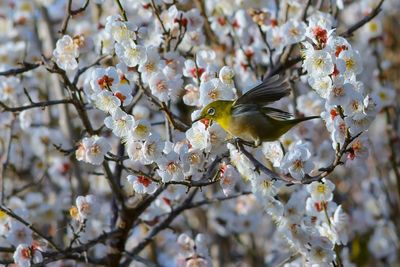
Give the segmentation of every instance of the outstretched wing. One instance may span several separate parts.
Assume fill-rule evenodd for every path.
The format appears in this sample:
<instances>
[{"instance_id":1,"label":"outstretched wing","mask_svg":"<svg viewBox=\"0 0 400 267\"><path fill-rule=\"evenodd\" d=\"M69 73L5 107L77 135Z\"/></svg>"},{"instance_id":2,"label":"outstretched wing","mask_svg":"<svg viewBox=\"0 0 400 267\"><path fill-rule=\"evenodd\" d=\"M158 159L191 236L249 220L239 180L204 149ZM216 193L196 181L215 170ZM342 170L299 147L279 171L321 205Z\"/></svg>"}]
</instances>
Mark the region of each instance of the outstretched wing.
<instances>
[{"instance_id":1,"label":"outstretched wing","mask_svg":"<svg viewBox=\"0 0 400 267\"><path fill-rule=\"evenodd\" d=\"M293 114L290 113L282 110L270 107L262 107L261 110L264 114L274 119L279 120L289 120L294 118Z\"/></svg>"},{"instance_id":2,"label":"outstretched wing","mask_svg":"<svg viewBox=\"0 0 400 267\"><path fill-rule=\"evenodd\" d=\"M278 76L280 75L276 75L272 77L265 79L262 83L251 89L243 95L237 99L233 105L234 106L245 104L255 104L263 106L276 101L290 94L290 86L289 82L285 79Z\"/></svg>"},{"instance_id":3,"label":"outstretched wing","mask_svg":"<svg viewBox=\"0 0 400 267\"><path fill-rule=\"evenodd\" d=\"M251 117L251 115L256 115L263 114L273 119L283 121L293 119L294 117L291 113L278 109L270 107L261 107L255 104L244 104L240 105L234 106L231 113L233 117L237 116L241 116L245 115Z\"/></svg>"}]
</instances>

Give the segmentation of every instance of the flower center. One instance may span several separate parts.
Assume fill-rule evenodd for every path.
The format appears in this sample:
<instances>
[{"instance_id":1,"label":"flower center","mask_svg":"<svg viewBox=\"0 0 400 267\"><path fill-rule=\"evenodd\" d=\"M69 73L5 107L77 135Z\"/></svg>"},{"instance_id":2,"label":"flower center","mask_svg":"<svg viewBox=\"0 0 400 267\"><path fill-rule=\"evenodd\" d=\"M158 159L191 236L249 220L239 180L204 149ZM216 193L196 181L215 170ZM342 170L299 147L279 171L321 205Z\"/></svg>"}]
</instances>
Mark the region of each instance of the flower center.
<instances>
[{"instance_id":1,"label":"flower center","mask_svg":"<svg viewBox=\"0 0 400 267\"><path fill-rule=\"evenodd\" d=\"M339 97L344 96L345 93L343 87L336 87L333 89L333 93L335 97Z\"/></svg>"},{"instance_id":2,"label":"flower center","mask_svg":"<svg viewBox=\"0 0 400 267\"><path fill-rule=\"evenodd\" d=\"M155 66L154 62L149 62L145 64L145 69L146 71L152 73L150 72L154 72L155 68Z\"/></svg>"},{"instance_id":3,"label":"flower center","mask_svg":"<svg viewBox=\"0 0 400 267\"><path fill-rule=\"evenodd\" d=\"M321 194L325 193L326 189L325 185L323 184L319 184L317 187L317 192Z\"/></svg>"},{"instance_id":4,"label":"flower center","mask_svg":"<svg viewBox=\"0 0 400 267\"><path fill-rule=\"evenodd\" d=\"M171 162L167 165L167 169L170 173L174 173L178 171L177 170L179 169L179 167L175 162Z\"/></svg>"},{"instance_id":5,"label":"flower center","mask_svg":"<svg viewBox=\"0 0 400 267\"><path fill-rule=\"evenodd\" d=\"M303 162L300 160L298 159L294 161L293 165L296 170L299 170L303 168Z\"/></svg>"},{"instance_id":6,"label":"flower center","mask_svg":"<svg viewBox=\"0 0 400 267\"><path fill-rule=\"evenodd\" d=\"M351 58L347 58L345 59L346 67L347 69L352 70L355 68L355 63L353 59Z\"/></svg>"},{"instance_id":7,"label":"flower center","mask_svg":"<svg viewBox=\"0 0 400 267\"><path fill-rule=\"evenodd\" d=\"M21 250L21 254L23 258L28 259L32 258L31 257L31 252L29 248L25 248Z\"/></svg>"},{"instance_id":8,"label":"flower center","mask_svg":"<svg viewBox=\"0 0 400 267\"><path fill-rule=\"evenodd\" d=\"M324 59L322 58L317 58L314 60L314 64L315 68L322 69L324 64Z\"/></svg>"},{"instance_id":9,"label":"flower center","mask_svg":"<svg viewBox=\"0 0 400 267\"><path fill-rule=\"evenodd\" d=\"M137 181L145 187L147 188L152 182L151 181L151 180L143 176L138 176L137 179Z\"/></svg>"},{"instance_id":10,"label":"flower center","mask_svg":"<svg viewBox=\"0 0 400 267\"><path fill-rule=\"evenodd\" d=\"M16 234L17 238L20 240L24 240L26 236L26 235L25 231L21 229L22 230L18 230Z\"/></svg>"},{"instance_id":11,"label":"flower center","mask_svg":"<svg viewBox=\"0 0 400 267\"><path fill-rule=\"evenodd\" d=\"M7 85L3 88L3 92L8 95L9 95L13 94L15 90L14 89L14 88L8 85Z\"/></svg>"},{"instance_id":12,"label":"flower center","mask_svg":"<svg viewBox=\"0 0 400 267\"><path fill-rule=\"evenodd\" d=\"M131 58L135 58L138 57L139 53L139 50L135 48L131 48L127 50L127 57Z\"/></svg>"},{"instance_id":13,"label":"flower center","mask_svg":"<svg viewBox=\"0 0 400 267\"><path fill-rule=\"evenodd\" d=\"M216 100L219 96L219 94L218 90L213 90L209 92L208 95L212 100Z\"/></svg>"},{"instance_id":14,"label":"flower center","mask_svg":"<svg viewBox=\"0 0 400 267\"><path fill-rule=\"evenodd\" d=\"M295 37L299 35L299 32L297 28L291 28L290 31L289 31L292 36Z\"/></svg>"},{"instance_id":15,"label":"flower center","mask_svg":"<svg viewBox=\"0 0 400 267\"><path fill-rule=\"evenodd\" d=\"M156 86L157 90L160 92L166 91L167 89L167 87L164 81L159 81Z\"/></svg>"},{"instance_id":16,"label":"flower center","mask_svg":"<svg viewBox=\"0 0 400 267\"><path fill-rule=\"evenodd\" d=\"M197 164L200 162L200 158L198 154L192 153L194 154L191 154L188 158L188 160L192 165Z\"/></svg>"},{"instance_id":17,"label":"flower center","mask_svg":"<svg viewBox=\"0 0 400 267\"><path fill-rule=\"evenodd\" d=\"M125 96L121 93L120 92L116 92L114 95L118 98L119 98L122 103L126 98L126 96Z\"/></svg>"},{"instance_id":18,"label":"flower center","mask_svg":"<svg viewBox=\"0 0 400 267\"><path fill-rule=\"evenodd\" d=\"M110 87L112 86L114 79L106 75L105 75L100 78L99 78L97 82L101 89L111 88Z\"/></svg>"},{"instance_id":19,"label":"flower center","mask_svg":"<svg viewBox=\"0 0 400 267\"><path fill-rule=\"evenodd\" d=\"M80 210L82 213L89 214L91 211L91 205L88 203L86 202L81 205Z\"/></svg>"},{"instance_id":20,"label":"flower center","mask_svg":"<svg viewBox=\"0 0 400 267\"><path fill-rule=\"evenodd\" d=\"M90 152L95 155L97 155L101 153L101 150L99 145L97 144L93 145L90 149Z\"/></svg>"}]
</instances>

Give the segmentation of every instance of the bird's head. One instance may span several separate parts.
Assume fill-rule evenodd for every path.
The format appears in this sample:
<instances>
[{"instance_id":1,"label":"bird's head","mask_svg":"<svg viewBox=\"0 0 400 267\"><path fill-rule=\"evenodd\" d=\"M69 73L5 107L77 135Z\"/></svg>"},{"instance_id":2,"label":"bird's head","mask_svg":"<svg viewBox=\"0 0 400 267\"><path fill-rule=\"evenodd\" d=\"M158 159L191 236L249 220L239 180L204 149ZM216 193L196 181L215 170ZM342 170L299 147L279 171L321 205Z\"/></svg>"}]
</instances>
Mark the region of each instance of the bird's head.
<instances>
[{"instance_id":1,"label":"bird's head","mask_svg":"<svg viewBox=\"0 0 400 267\"><path fill-rule=\"evenodd\" d=\"M208 105L203 108L201 112L199 117L194 120L193 123L200 120L205 119L207 119L213 121L219 122L224 119L225 119L230 116L231 106L232 108L233 101L222 100L218 100L208 104Z\"/></svg>"}]
</instances>

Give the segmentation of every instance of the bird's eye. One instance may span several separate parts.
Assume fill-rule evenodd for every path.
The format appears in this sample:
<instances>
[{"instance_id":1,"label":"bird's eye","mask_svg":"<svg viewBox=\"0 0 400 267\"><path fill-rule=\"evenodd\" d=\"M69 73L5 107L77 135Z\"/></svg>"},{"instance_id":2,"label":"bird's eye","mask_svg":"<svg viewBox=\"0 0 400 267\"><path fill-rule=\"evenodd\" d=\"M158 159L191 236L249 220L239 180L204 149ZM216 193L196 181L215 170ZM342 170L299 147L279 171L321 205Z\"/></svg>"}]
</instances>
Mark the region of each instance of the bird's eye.
<instances>
[{"instance_id":1,"label":"bird's eye","mask_svg":"<svg viewBox=\"0 0 400 267\"><path fill-rule=\"evenodd\" d=\"M215 113L215 109L213 108L209 108L207 111L208 115L209 115L213 116Z\"/></svg>"}]
</instances>

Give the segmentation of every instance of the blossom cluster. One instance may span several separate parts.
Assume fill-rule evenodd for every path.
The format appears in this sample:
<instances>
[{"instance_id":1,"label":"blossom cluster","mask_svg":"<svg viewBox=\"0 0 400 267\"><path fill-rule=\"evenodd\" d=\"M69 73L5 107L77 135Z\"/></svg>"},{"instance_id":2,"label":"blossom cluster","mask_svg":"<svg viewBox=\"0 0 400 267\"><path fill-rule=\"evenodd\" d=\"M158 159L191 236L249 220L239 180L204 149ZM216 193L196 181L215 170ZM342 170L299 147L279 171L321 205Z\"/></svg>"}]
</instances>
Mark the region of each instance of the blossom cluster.
<instances>
[{"instance_id":1,"label":"blossom cluster","mask_svg":"<svg viewBox=\"0 0 400 267\"><path fill-rule=\"evenodd\" d=\"M78 1L60 0L11 0L0 4L0 190L0 265L34 266L47 264L51 266L88 265L127 266L259 266L390 266L398 261L398 201L400 174L398 111L399 103L395 86L397 77L389 77L394 59L387 56L390 50L386 25L400 8L396 0L334 1L271 0L255 1L115 0ZM264 142L258 147L247 146L228 133L215 120L195 120L205 106L217 100L235 100L265 79L277 74L286 77L291 86L291 94L270 106L292 113L295 117L318 116L322 118L303 122L273 142Z\"/></svg>"}]
</instances>

